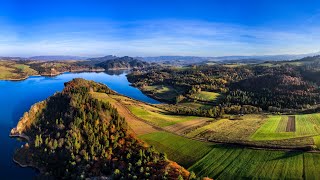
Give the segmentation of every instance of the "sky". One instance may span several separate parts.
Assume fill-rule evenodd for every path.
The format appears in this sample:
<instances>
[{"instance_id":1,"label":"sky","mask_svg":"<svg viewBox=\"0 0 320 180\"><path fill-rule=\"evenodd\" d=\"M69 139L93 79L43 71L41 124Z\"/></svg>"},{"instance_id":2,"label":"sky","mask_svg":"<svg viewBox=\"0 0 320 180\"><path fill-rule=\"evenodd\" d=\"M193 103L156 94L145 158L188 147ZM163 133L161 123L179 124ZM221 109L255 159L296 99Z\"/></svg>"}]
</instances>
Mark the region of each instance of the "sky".
<instances>
[{"instance_id":1,"label":"sky","mask_svg":"<svg viewBox=\"0 0 320 180\"><path fill-rule=\"evenodd\" d=\"M320 51L320 1L316 0L187 0L79 0L0 0L0 56L20 56L55 55L98 56L110 55L125 56L164 56L169 55L202 56L257 55L296 54L312 53Z\"/></svg>"}]
</instances>

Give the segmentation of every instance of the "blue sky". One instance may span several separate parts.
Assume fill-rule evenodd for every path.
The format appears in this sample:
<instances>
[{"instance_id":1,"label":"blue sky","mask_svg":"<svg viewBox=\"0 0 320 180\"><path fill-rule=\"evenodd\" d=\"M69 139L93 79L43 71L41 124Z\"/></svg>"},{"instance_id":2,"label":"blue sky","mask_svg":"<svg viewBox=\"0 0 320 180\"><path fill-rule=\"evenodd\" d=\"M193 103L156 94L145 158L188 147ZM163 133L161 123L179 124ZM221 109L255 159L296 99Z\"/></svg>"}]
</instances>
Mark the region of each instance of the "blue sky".
<instances>
[{"instance_id":1,"label":"blue sky","mask_svg":"<svg viewBox=\"0 0 320 180\"><path fill-rule=\"evenodd\" d=\"M308 53L320 51L320 2L315 0L276 0L191 0L112 0L108 1L86 0L73 1L69 0L44 0L40 1L32 0L0 0L0 56L64 55L98 56L111 54L121 56L125 55L136 56L181 55L206 56L245 55L294 54Z\"/></svg>"}]
</instances>

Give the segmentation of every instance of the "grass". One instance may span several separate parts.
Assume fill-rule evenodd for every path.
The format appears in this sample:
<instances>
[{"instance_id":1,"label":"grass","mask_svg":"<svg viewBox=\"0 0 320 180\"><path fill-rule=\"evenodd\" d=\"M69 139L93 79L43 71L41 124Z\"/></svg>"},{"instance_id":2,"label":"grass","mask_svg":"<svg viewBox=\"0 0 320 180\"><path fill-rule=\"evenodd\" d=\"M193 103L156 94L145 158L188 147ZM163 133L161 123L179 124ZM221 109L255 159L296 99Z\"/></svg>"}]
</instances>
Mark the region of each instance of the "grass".
<instances>
[{"instance_id":1,"label":"grass","mask_svg":"<svg viewBox=\"0 0 320 180\"><path fill-rule=\"evenodd\" d=\"M150 94L151 94L156 97L156 98L165 100L169 101L173 101L180 93L181 95L181 91L174 88L170 86L158 85L155 85L151 86L145 86L143 87L143 91L145 91Z\"/></svg>"},{"instance_id":2,"label":"grass","mask_svg":"<svg viewBox=\"0 0 320 180\"><path fill-rule=\"evenodd\" d=\"M220 95L219 93L204 91L200 91L202 92L197 92L197 93L192 95L192 98L204 101L213 101L217 100L217 97L218 99Z\"/></svg>"},{"instance_id":3,"label":"grass","mask_svg":"<svg viewBox=\"0 0 320 180\"><path fill-rule=\"evenodd\" d=\"M281 116L279 115L277 116L269 116L267 120L251 137L251 139L256 141L267 140L273 140L286 139L294 137L294 133L292 132L277 132L278 125L281 120Z\"/></svg>"},{"instance_id":4,"label":"grass","mask_svg":"<svg viewBox=\"0 0 320 180\"><path fill-rule=\"evenodd\" d=\"M168 158L193 171L200 177L207 176L216 179L320 179L320 154L316 153L282 151L260 150L250 149L241 147L221 145L197 141L176 135L168 132L158 131L141 135L138 137L154 147L159 151L166 153ZM210 135L210 138L217 138L222 137L232 139L248 139L263 140L268 139L280 141L278 139L297 137L319 132L316 127L320 124L319 114L311 114L309 115L296 115L297 127L297 132L281 132L286 124L287 116L274 116L246 115L241 118L244 120L234 120L222 119L201 127L187 134L188 136L193 137L203 132ZM181 118L187 118L184 116L176 116L165 114L165 111L152 106L134 101L124 97L111 96L105 100L112 101L118 99L132 109L130 110L139 117L164 127L173 122L182 122ZM319 148L320 142L320 134L312 139ZM99 98L106 98L100 93L92 93Z\"/></svg>"},{"instance_id":5,"label":"grass","mask_svg":"<svg viewBox=\"0 0 320 180\"><path fill-rule=\"evenodd\" d=\"M1 66L0 67L0 79L10 79L11 77L15 77L19 74L13 73L14 69L12 68Z\"/></svg>"},{"instance_id":6,"label":"grass","mask_svg":"<svg viewBox=\"0 0 320 180\"><path fill-rule=\"evenodd\" d=\"M244 63L233 63L231 64L225 64L222 66L232 68L248 65Z\"/></svg>"},{"instance_id":7,"label":"grass","mask_svg":"<svg viewBox=\"0 0 320 180\"><path fill-rule=\"evenodd\" d=\"M262 63L260 64L259 65L259 66L270 67L277 67L281 66L278 62L277 64L269 63Z\"/></svg>"},{"instance_id":8,"label":"grass","mask_svg":"<svg viewBox=\"0 0 320 180\"><path fill-rule=\"evenodd\" d=\"M305 137L315 136L320 134L320 119L318 114L308 114L304 115L296 115L296 131L294 132L286 132L282 130L286 127L286 122L287 116L269 116L267 121L263 124L261 128L260 128L251 136L251 140L259 141L272 140L277 140L294 138Z\"/></svg>"},{"instance_id":9,"label":"grass","mask_svg":"<svg viewBox=\"0 0 320 180\"><path fill-rule=\"evenodd\" d=\"M37 71L33 70L35 69L30 68L30 66L22 64L17 64L13 66L17 68L20 70L25 73L29 75L32 75L37 74Z\"/></svg>"},{"instance_id":10,"label":"grass","mask_svg":"<svg viewBox=\"0 0 320 180\"><path fill-rule=\"evenodd\" d=\"M111 98L108 94L104 93L94 92L90 92L91 95L95 98L104 102L109 103L113 105L116 101L115 99Z\"/></svg>"},{"instance_id":11,"label":"grass","mask_svg":"<svg viewBox=\"0 0 320 180\"><path fill-rule=\"evenodd\" d=\"M186 136L191 137L200 137L212 140L228 141L239 140L249 140L250 136L265 122L265 119L260 115L246 115L241 118L244 120L237 120L221 119L213 122L205 126L199 128L187 134Z\"/></svg>"},{"instance_id":12,"label":"grass","mask_svg":"<svg viewBox=\"0 0 320 180\"><path fill-rule=\"evenodd\" d=\"M18 64L13 61L12 62L8 61L0 61L0 79L5 80L12 80L25 78L30 75L34 75L38 73L27 65L21 64Z\"/></svg>"},{"instance_id":13,"label":"grass","mask_svg":"<svg viewBox=\"0 0 320 180\"><path fill-rule=\"evenodd\" d=\"M213 150L188 169L194 171L199 176L207 176L216 179L304 179L320 179L320 171L317 170L320 168L320 154L313 153L293 152L248 149L246 148L228 147L220 145L217 145Z\"/></svg>"},{"instance_id":14,"label":"grass","mask_svg":"<svg viewBox=\"0 0 320 180\"><path fill-rule=\"evenodd\" d=\"M205 103L192 102L184 100L183 101L178 103L177 105L180 106L191 108L200 109L198 108L204 109L208 109L212 108L212 105L204 104Z\"/></svg>"},{"instance_id":15,"label":"grass","mask_svg":"<svg viewBox=\"0 0 320 180\"><path fill-rule=\"evenodd\" d=\"M288 117L286 116L282 116L279 122L277 127L276 132L286 132L286 130L288 122Z\"/></svg>"},{"instance_id":16,"label":"grass","mask_svg":"<svg viewBox=\"0 0 320 180\"><path fill-rule=\"evenodd\" d=\"M320 135L316 136L313 137L314 143L318 150L320 150Z\"/></svg>"},{"instance_id":17,"label":"grass","mask_svg":"<svg viewBox=\"0 0 320 180\"><path fill-rule=\"evenodd\" d=\"M185 167L189 167L204 156L209 152L211 151L213 145L212 145L208 143L192 140L166 132L156 132L152 133L140 136L139 137L150 145L154 146L157 150L157 151L166 153L169 159L177 162L181 165Z\"/></svg>"},{"instance_id":18,"label":"grass","mask_svg":"<svg viewBox=\"0 0 320 180\"><path fill-rule=\"evenodd\" d=\"M185 116L173 115L165 114L165 112L159 109L159 111L153 110L152 111L144 106L130 105L129 108L132 113L138 117L142 119L152 123L155 125L162 127L173 125L180 122L183 122L196 119L201 117L191 116ZM156 109L158 108L154 108L152 109Z\"/></svg>"},{"instance_id":19,"label":"grass","mask_svg":"<svg viewBox=\"0 0 320 180\"><path fill-rule=\"evenodd\" d=\"M109 95L105 93L91 92L92 97L98 99L98 100L110 103L111 105L115 107L120 115L121 116L125 118L130 128L138 135L145 134L153 132L158 131L158 130L143 121L142 121L135 116L125 107L125 103L130 103L132 100L126 97L117 95ZM121 102L123 103L118 103Z\"/></svg>"},{"instance_id":20,"label":"grass","mask_svg":"<svg viewBox=\"0 0 320 180\"><path fill-rule=\"evenodd\" d=\"M304 179L320 179L320 154L316 153L281 151L263 150L259 150L221 145L215 145L192 140L165 132L156 132L140 136L138 136L149 144L154 146L158 151L166 153L169 159L177 162L191 171L194 171L199 177L203 177L207 176L216 179Z\"/></svg>"}]
</instances>

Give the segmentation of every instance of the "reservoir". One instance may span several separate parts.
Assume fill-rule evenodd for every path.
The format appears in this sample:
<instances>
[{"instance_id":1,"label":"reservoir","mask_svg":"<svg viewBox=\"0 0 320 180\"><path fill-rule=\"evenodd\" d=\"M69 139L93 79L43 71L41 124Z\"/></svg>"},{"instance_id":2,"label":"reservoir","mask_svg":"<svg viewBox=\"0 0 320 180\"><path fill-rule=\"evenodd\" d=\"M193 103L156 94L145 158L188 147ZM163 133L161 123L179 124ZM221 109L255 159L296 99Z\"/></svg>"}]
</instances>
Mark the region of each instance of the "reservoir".
<instances>
[{"instance_id":1,"label":"reservoir","mask_svg":"<svg viewBox=\"0 0 320 180\"><path fill-rule=\"evenodd\" d=\"M0 152L0 168L1 170L0 179L33 179L37 172L31 168L22 168L15 164L12 160L13 155L15 150L20 147L23 143L18 141L19 140L9 138L9 134L11 129L16 126L19 119L34 103L44 100L58 91L62 90L64 86L64 83L76 78L82 78L102 83L119 93L144 102L156 104L159 102L145 95L138 89L131 86L126 77L127 71L112 71L108 72L102 72L96 73L92 72L88 73L65 73L54 77L32 76L25 80L21 81L0 81L0 141L1 145Z\"/></svg>"}]
</instances>

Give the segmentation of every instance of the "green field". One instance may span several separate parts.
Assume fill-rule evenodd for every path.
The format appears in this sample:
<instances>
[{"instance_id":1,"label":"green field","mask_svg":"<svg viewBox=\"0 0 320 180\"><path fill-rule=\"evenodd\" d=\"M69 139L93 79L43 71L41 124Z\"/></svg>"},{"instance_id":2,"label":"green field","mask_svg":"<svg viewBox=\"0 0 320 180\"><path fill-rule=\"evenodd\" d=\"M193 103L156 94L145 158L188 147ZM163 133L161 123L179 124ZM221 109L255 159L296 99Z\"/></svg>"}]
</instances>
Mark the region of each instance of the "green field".
<instances>
[{"instance_id":1,"label":"green field","mask_svg":"<svg viewBox=\"0 0 320 180\"><path fill-rule=\"evenodd\" d=\"M20 64L16 64L15 62L5 61L0 61L0 79L7 80L13 80L22 79L27 77L30 75L34 75L38 74L35 70L31 69L28 65Z\"/></svg>"},{"instance_id":2,"label":"green field","mask_svg":"<svg viewBox=\"0 0 320 180\"><path fill-rule=\"evenodd\" d=\"M188 169L194 171L199 176L205 176L212 177L215 179L320 179L320 154L316 153L291 152L263 150L257 150L242 148L233 148L221 146L217 146L203 158Z\"/></svg>"},{"instance_id":3,"label":"green field","mask_svg":"<svg viewBox=\"0 0 320 180\"><path fill-rule=\"evenodd\" d=\"M217 97L218 99L220 95L219 93L204 91L200 91L202 92L197 92L197 93L192 95L191 97L195 99L197 99L203 101L213 101L217 100Z\"/></svg>"},{"instance_id":4,"label":"green field","mask_svg":"<svg viewBox=\"0 0 320 180\"><path fill-rule=\"evenodd\" d=\"M212 108L212 105L207 104L203 103L195 102L192 101L191 103L189 100L190 99L186 99L182 101L177 104L177 106L185 107L190 108L201 109L199 108L204 109L208 109Z\"/></svg>"},{"instance_id":5,"label":"green field","mask_svg":"<svg viewBox=\"0 0 320 180\"><path fill-rule=\"evenodd\" d=\"M320 135L316 136L313 137L314 143L318 150L320 150Z\"/></svg>"},{"instance_id":6,"label":"green field","mask_svg":"<svg viewBox=\"0 0 320 180\"><path fill-rule=\"evenodd\" d=\"M292 138L307 137L315 136L320 134L320 121L319 114L307 114L305 115L297 115L295 116L296 120L296 131L294 132L285 132L285 129L287 120L287 116L269 116L266 122L251 136L251 140L257 141L276 140L288 139Z\"/></svg>"},{"instance_id":7,"label":"green field","mask_svg":"<svg viewBox=\"0 0 320 180\"><path fill-rule=\"evenodd\" d=\"M252 149L243 147L209 143L199 141L190 139L167 132L161 131L146 134L140 135L139 138L151 145L155 147L158 151L166 153L169 159L175 161L189 170L194 172L200 177L208 177L216 179L320 179L320 153L314 153L298 151L263 150ZM197 128L186 134L189 137L206 138L212 140L222 140L225 142L233 141L240 142L244 141L259 145L272 144L293 146L298 145L308 145L313 143L320 148L320 136L319 134L320 118L319 114L296 115L296 132L286 132L286 128L288 120L288 116L284 115L270 115L253 114L241 116L240 120L221 119ZM165 111L156 107L130 100L120 100L128 107L133 114L140 118L150 122L158 126L163 127L199 118L200 117L170 115Z\"/></svg>"},{"instance_id":8,"label":"green field","mask_svg":"<svg viewBox=\"0 0 320 180\"><path fill-rule=\"evenodd\" d=\"M170 101L174 101L177 95L178 96L182 92L170 86L158 85L154 85L152 86L145 86L143 87L143 91L147 92L148 94L152 94L152 96L156 97L156 98L165 100Z\"/></svg>"},{"instance_id":9,"label":"green field","mask_svg":"<svg viewBox=\"0 0 320 180\"><path fill-rule=\"evenodd\" d=\"M145 141L149 144L154 146L157 150L161 152L165 152L170 160L176 161L181 165L185 167L189 167L208 153L212 148L214 146L208 143L192 140L169 133L163 132L154 132L156 133L152 133L140 136L141 139Z\"/></svg>"},{"instance_id":10,"label":"green field","mask_svg":"<svg viewBox=\"0 0 320 180\"><path fill-rule=\"evenodd\" d=\"M203 177L207 176L216 179L320 179L320 154L316 153L295 152L285 151L258 150L220 145L212 145L202 142L192 140L165 132L157 132L140 136L145 141L149 144L155 146L156 149L167 154L168 158L177 162L190 170L195 172L198 176Z\"/></svg>"},{"instance_id":11,"label":"green field","mask_svg":"<svg viewBox=\"0 0 320 180\"><path fill-rule=\"evenodd\" d=\"M153 123L153 124L158 126L163 127L176 124L177 123L192 120L199 118L201 118L202 117L190 116L185 116L173 115L165 114L165 112L163 111L152 111L148 109L145 107L143 107L135 105L132 105L128 107L132 113L138 117L146 121Z\"/></svg>"}]
</instances>

